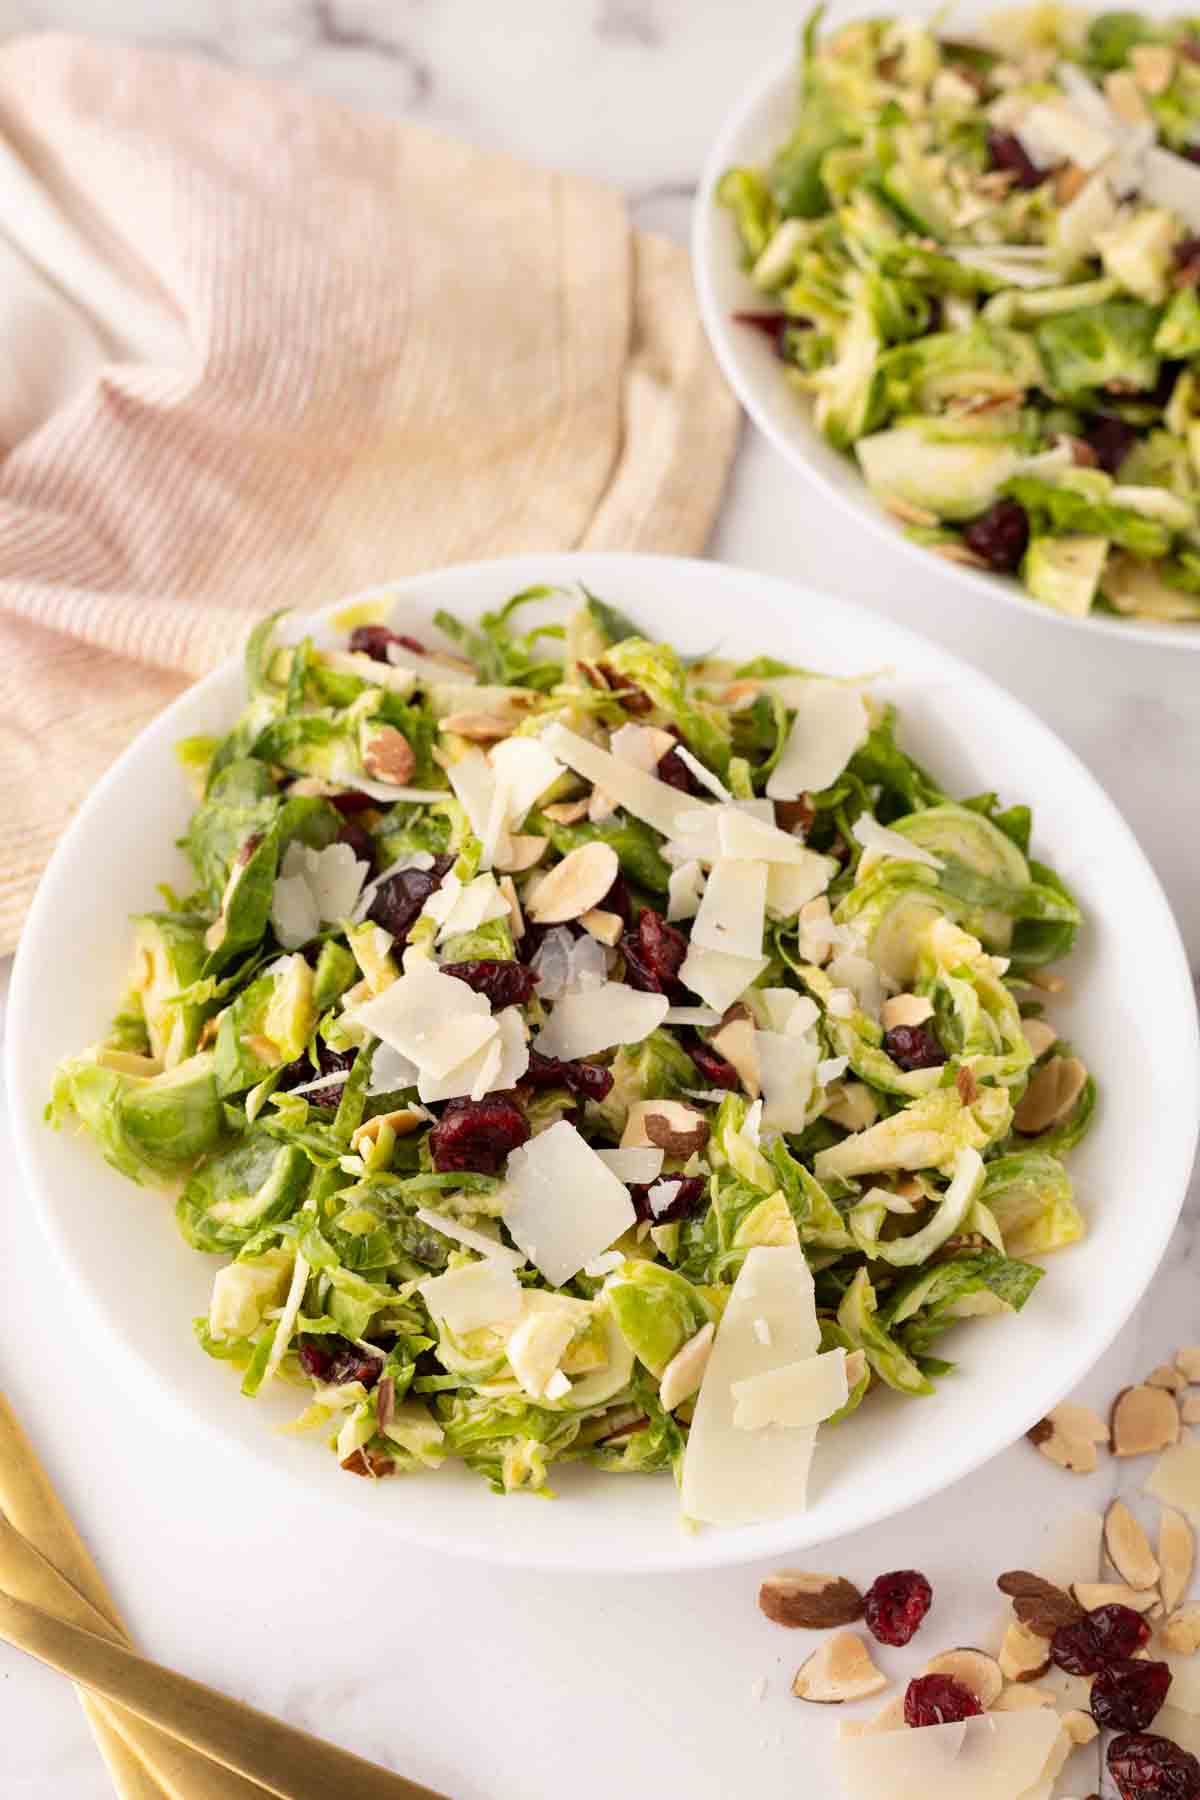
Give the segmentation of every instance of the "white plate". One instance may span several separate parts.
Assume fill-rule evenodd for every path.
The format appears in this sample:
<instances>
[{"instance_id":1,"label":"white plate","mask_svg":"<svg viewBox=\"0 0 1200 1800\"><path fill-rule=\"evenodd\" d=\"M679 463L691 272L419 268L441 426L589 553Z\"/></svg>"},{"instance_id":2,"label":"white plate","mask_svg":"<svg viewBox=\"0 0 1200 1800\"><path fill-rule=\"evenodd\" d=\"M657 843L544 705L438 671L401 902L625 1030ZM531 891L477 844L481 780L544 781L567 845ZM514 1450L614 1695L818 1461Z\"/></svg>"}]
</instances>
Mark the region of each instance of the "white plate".
<instances>
[{"instance_id":1,"label":"white plate","mask_svg":"<svg viewBox=\"0 0 1200 1800\"><path fill-rule=\"evenodd\" d=\"M796 56L791 54L785 62L773 62L738 102L719 133L701 180L693 214L692 257L695 283L705 328L723 371L752 420L788 462L847 511L842 529L851 529L851 519L883 534L900 554L935 568L974 602L1002 602L1044 621L1139 642L1200 650L1200 624L1141 621L1097 613L1078 619L1033 600L1016 579L986 574L949 562L910 540L867 489L855 458L836 451L812 423L806 401L788 384L784 367L761 332L732 319L735 311L769 311L773 300L752 286L740 264L740 247L732 214L715 200L716 185L729 166L764 164L789 135L796 120ZM878 16L878 6L852 4L838 10L838 26L859 15ZM955 24L999 9L986 5L954 9ZM904 12L919 16L935 10L928 0L918 0ZM1148 12L1166 9L1150 3Z\"/></svg>"},{"instance_id":2,"label":"white plate","mask_svg":"<svg viewBox=\"0 0 1200 1800\"><path fill-rule=\"evenodd\" d=\"M1112 1338L1152 1276L1176 1219L1190 1169L1200 1057L1190 981L1181 942L1159 884L1127 827L1083 765L1024 707L953 657L880 617L799 587L718 565L676 559L582 554L531 556L449 570L396 584L397 616L421 637L438 606L472 617L533 583L580 580L682 649L772 654L839 674L891 668L877 690L902 708L902 742L960 795L990 789L1035 806L1035 844L1076 890L1089 922L1070 966L1070 995L1052 1011L1097 1071L1102 1093L1098 1123L1071 1165L1091 1231L1086 1243L1055 1258L1024 1317L976 1324L957 1333L962 1369L927 1400L884 1397L820 1438L808 1512L742 1531L683 1533L669 1478L621 1478L573 1466L555 1472L558 1502L497 1496L459 1470L373 1484L344 1475L321 1444L275 1434L270 1426L298 1410L294 1392L250 1402L240 1397L235 1376L196 1347L189 1322L205 1310L215 1261L191 1250L177 1234L169 1203L115 1175L83 1137L47 1130L41 1115L57 1060L96 1040L124 983L129 951L128 914L156 905L155 882L188 877L172 846L192 808L171 749L181 735L226 729L241 705L241 669L231 662L189 691L133 744L83 806L43 878L18 953L10 1001L8 1068L19 1152L32 1199L69 1281L71 1331L198 1427L219 1434L347 1514L347 1524L494 1561L573 1569L679 1569L724 1564L812 1545L890 1515L942 1488L1012 1442L1080 1379ZM58 1271L49 1255L42 1269L12 1273L53 1293Z\"/></svg>"}]
</instances>

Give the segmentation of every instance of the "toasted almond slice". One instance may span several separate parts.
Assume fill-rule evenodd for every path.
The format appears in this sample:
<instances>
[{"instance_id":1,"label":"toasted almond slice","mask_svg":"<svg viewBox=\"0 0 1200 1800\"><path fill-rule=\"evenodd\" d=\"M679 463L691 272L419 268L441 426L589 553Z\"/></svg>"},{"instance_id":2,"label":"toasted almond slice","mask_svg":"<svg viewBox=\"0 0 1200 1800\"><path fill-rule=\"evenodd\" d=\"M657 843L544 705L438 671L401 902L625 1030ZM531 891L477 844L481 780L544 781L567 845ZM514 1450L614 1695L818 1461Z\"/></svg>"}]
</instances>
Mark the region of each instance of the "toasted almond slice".
<instances>
[{"instance_id":1,"label":"toasted almond slice","mask_svg":"<svg viewBox=\"0 0 1200 1800\"><path fill-rule=\"evenodd\" d=\"M1132 67L1134 79L1142 92L1153 97L1163 94L1173 81L1176 65L1176 53L1170 46L1153 44L1134 45L1129 58Z\"/></svg>"},{"instance_id":2,"label":"toasted almond slice","mask_svg":"<svg viewBox=\"0 0 1200 1800\"><path fill-rule=\"evenodd\" d=\"M1072 1709L1062 1715L1063 1727L1073 1747L1081 1747L1091 1742L1098 1736L1098 1726L1090 1713L1077 1709Z\"/></svg>"},{"instance_id":3,"label":"toasted almond slice","mask_svg":"<svg viewBox=\"0 0 1200 1800\"><path fill-rule=\"evenodd\" d=\"M1174 1653L1187 1656L1195 1654L1200 1647L1200 1604L1193 1604L1172 1612L1159 1634L1163 1645Z\"/></svg>"},{"instance_id":4,"label":"toasted almond slice","mask_svg":"<svg viewBox=\"0 0 1200 1800\"><path fill-rule=\"evenodd\" d=\"M1182 1373L1173 1364L1159 1364L1145 1379L1145 1385L1164 1389L1173 1393L1177 1393L1184 1389L1188 1384Z\"/></svg>"},{"instance_id":5,"label":"toasted almond slice","mask_svg":"<svg viewBox=\"0 0 1200 1800\"><path fill-rule=\"evenodd\" d=\"M1109 1559L1125 1583L1138 1591L1153 1588L1159 1578L1159 1564L1154 1556L1146 1533L1122 1500L1118 1499L1111 1504L1105 1517L1104 1540Z\"/></svg>"},{"instance_id":6,"label":"toasted almond slice","mask_svg":"<svg viewBox=\"0 0 1200 1800\"><path fill-rule=\"evenodd\" d=\"M1045 992L1060 994L1066 992L1067 984L1065 978L1055 972L1040 969L1030 972L1029 979L1031 984Z\"/></svg>"},{"instance_id":7,"label":"toasted almond slice","mask_svg":"<svg viewBox=\"0 0 1200 1800\"><path fill-rule=\"evenodd\" d=\"M609 947L614 947L618 942L624 929L624 922L619 914L597 908L593 908L579 918L579 922L590 935L601 943Z\"/></svg>"},{"instance_id":8,"label":"toasted almond slice","mask_svg":"<svg viewBox=\"0 0 1200 1800\"><path fill-rule=\"evenodd\" d=\"M911 503L897 495L889 494L882 497L882 503L885 509L901 522L920 527L932 528L938 524L938 516L927 509Z\"/></svg>"},{"instance_id":9,"label":"toasted almond slice","mask_svg":"<svg viewBox=\"0 0 1200 1800\"><path fill-rule=\"evenodd\" d=\"M526 907L529 917L539 924L562 923L577 919L598 906L610 889L619 872L618 858L611 845L595 840L572 850L540 880Z\"/></svg>"},{"instance_id":10,"label":"toasted almond slice","mask_svg":"<svg viewBox=\"0 0 1200 1800\"><path fill-rule=\"evenodd\" d=\"M1105 94L1113 110L1124 124L1135 125L1142 124L1149 118L1142 91L1134 74L1126 70L1116 70L1107 75L1104 82Z\"/></svg>"},{"instance_id":11,"label":"toasted almond slice","mask_svg":"<svg viewBox=\"0 0 1200 1800\"><path fill-rule=\"evenodd\" d=\"M650 1102L654 1110L647 1110L642 1116L642 1129L647 1144L661 1148L670 1154L685 1157L703 1149L709 1140L710 1126L703 1114L681 1102L668 1100Z\"/></svg>"},{"instance_id":12,"label":"toasted almond slice","mask_svg":"<svg viewBox=\"0 0 1200 1800\"><path fill-rule=\"evenodd\" d=\"M1058 205L1065 206L1077 195L1086 184L1089 178L1088 172L1074 164L1068 163L1054 176L1054 187L1055 199Z\"/></svg>"},{"instance_id":13,"label":"toasted almond slice","mask_svg":"<svg viewBox=\"0 0 1200 1800\"><path fill-rule=\"evenodd\" d=\"M998 1665L1002 1673L1008 1680L1019 1683L1037 1681L1050 1667L1048 1639L1032 1631L1014 1619L1006 1628L998 1656Z\"/></svg>"},{"instance_id":14,"label":"toasted almond slice","mask_svg":"<svg viewBox=\"0 0 1200 1800\"><path fill-rule=\"evenodd\" d=\"M498 849L494 867L501 872L511 874L523 873L539 863L550 847L550 840L544 836L528 835L516 835L508 837L506 847L502 850Z\"/></svg>"},{"instance_id":15,"label":"toasted almond slice","mask_svg":"<svg viewBox=\"0 0 1200 1800\"><path fill-rule=\"evenodd\" d=\"M1194 1425L1200 1423L1200 1395L1185 1394L1179 1402L1182 1422L1186 1425Z\"/></svg>"},{"instance_id":16,"label":"toasted almond slice","mask_svg":"<svg viewBox=\"0 0 1200 1800\"><path fill-rule=\"evenodd\" d=\"M514 942L519 942L525 934L525 924L519 898L511 875L501 875L498 885L499 890L508 905L510 918L510 929Z\"/></svg>"},{"instance_id":17,"label":"toasted almond slice","mask_svg":"<svg viewBox=\"0 0 1200 1800\"><path fill-rule=\"evenodd\" d=\"M863 1617L864 1597L855 1585L843 1577L786 1569L767 1576L760 1585L758 1603L764 1614L774 1622L788 1627L821 1630L848 1625Z\"/></svg>"},{"instance_id":18,"label":"toasted almond slice","mask_svg":"<svg viewBox=\"0 0 1200 1800\"><path fill-rule=\"evenodd\" d=\"M1095 1471L1098 1461L1095 1445L1108 1442L1109 1429L1092 1409L1075 1403L1063 1402L1027 1432L1028 1438L1048 1459L1073 1472L1088 1473Z\"/></svg>"},{"instance_id":19,"label":"toasted almond slice","mask_svg":"<svg viewBox=\"0 0 1200 1800\"><path fill-rule=\"evenodd\" d=\"M1036 1017L1022 1019L1022 1030L1035 1060L1040 1059L1058 1040L1057 1031L1043 1019Z\"/></svg>"},{"instance_id":20,"label":"toasted almond slice","mask_svg":"<svg viewBox=\"0 0 1200 1800\"><path fill-rule=\"evenodd\" d=\"M498 742L512 734L512 723L496 715L480 712L463 711L451 714L441 719L438 728L441 733L452 733L470 741L482 743Z\"/></svg>"},{"instance_id":21,"label":"toasted almond slice","mask_svg":"<svg viewBox=\"0 0 1200 1800\"><path fill-rule=\"evenodd\" d=\"M366 773L373 778L399 786L409 783L416 768L416 755L404 734L392 726L384 725L373 732L364 749L363 766Z\"/></svg>"},{"instance_id":22,"label":"toasted almond slice","mask_svg":"<svg viewBox=\"0 0 1200 1800\"><path fill-rule=\"evenodd\" d=\"M982 557L971 550L965 543L955 540L930 543L927 547L933 554L958 565L975 569L983 569L989 566Z\"/></svg>"},{"instance_id":23,"label":"toasted almond slice","mask_svg":"<svg viewBox=\"0 0 1200 1800\"><path fill-rule=\"evenodd\" d=\"M865 1641L855 1632L840 1632L824 1642L797 1671L792 1684L792 1693L803 1700L823 1704L837 1704L864 1698L887 1687L888 1680L873 1663Z\"/></svg>"},{"instance_id":24,"label":"toasted almond slice","mask_svg":"<svg viewBox=\"0 0 1200 1800\"><path fill-rule=\"evenodd\" d=\"M1005 1686L991 1707L991 1711L1015 1711L1056 1705L1056 1697L1053 1693L1030 1682L1018 1681Z\"/></svg>"},{"instance_id":25,"label":"toasted almond slice","mask_svg":"<svg viewBox=\"0 0 1200 1800\"><path fill-rule=\"evenodd\" d=\"M584 797L577 800L551 803L541 809L544 816L553 822L563 825L572 825L580 822L587 816L589 801L589 797Z\"/></svg>"},{"instance_id":26,"label":"toasted almond slice","mask_svg":"<svg viewBox=\"0 0 1200 1800\"><path fill-rule=\"evenodd\" d=\"M1139 1384L1120 1391L1114 1402L1111 1417L1112 1450L1115 1456L1124 1457L1148 1454L1163 1450L1178 1441L1180 1429L1179 1411L1174 1396L1165 1390Z\"/></svg>"},{"instance_id":27,"label":"toasted almond slice","mask_svg":"<svg viewBox=\"0 0 1200 1800\"><path fill-rule=\"evenodd\" d=\"M734 1068L746 1092L753 1101L761 1092L761 1074L753 1019L746 1005L738 1003L730 1007L724 1015L721 1025L710 1040L713 1049Z\"/></svg>"},{"instance_id":28,"label":"toasted almond slice","mask_svg":"<svg viewBox=\"0 0 1200 1800\"><path fill-rule=\"evenodd\" d=\"M392 1112L375 1116L358 1126L351 1136L350 1145L351 1152L357 1152L361 1143L376 1141L382 1128L387 1125L397 1137L412 1135L429 1117L423 1110L401 1109Z\"/></svg>"},{"instance_id":29,"label":"toasted almond slice","mask_svg":"<svg viewBox=\"0 0 1200 1800\"><path fill-rule=\"evenodd\" d=\"M715 1325L710 1321L680 1348L667 1364L660 1379L659 1400L664 1410L670 1412L699 1390L709 1358L715 1333ZM783 1581L788 1571L767 1579L760 1588L760 1606L771 1617L776 1617L763 1602L763 1591L770 1581ZM778 1619L779 1623L791 1623L785 1619ZM849 1622L832 1619L830 1623ZM861 1614L857 1612L850 1616L856 1618Z\"/></svg>"},{"instance_id":30,"label":"toasted almond slice","mask_svg":"<svg viewBox=\"0 0 1200 1800\"><path fill-rule=\"evenodd\" d=\"M1037 1135L1067 1116L1074 1108L1086 1084L1088 1070L1078 1058L1053 1056L1037 1070L1013 1115L1013 1126L1023 1135Z\"/></svg>"},{"instance_id":31,"label":"toasted almond slice","mask_svg":"<svg viewBox=\"0 0 1200 1800\"><path fill-rule=\"evenodd\" d=\"M1165 1506L1161 1513L1158 1541L1158 1558L1160 1566L1159 1591L1167 1614L1174 1613L1188 1590L1194 1568L1195 1540L1191 1525L1182 1514Z\"/></svg>"},{"instance_id":32,"label":"toasted almond slice","mask_svg":"<svg viewBox=\"0 0 1200 1800\"><path fill-rule=\"evenodd\" d=\"M1104 1605L1113 1604L1123 1605L1141 1614L1148 1614L1157 1602L1157 1596L1154 1590L1136 1590L1125 1583L1077 1582L1072 1585L1072 1595L1086 1612Z\"/></svg>"},{"instance_id":33,"label":"toasted almond slice","mask_svg":"<svg viewBox=\"0 0 1200 1800\"><path fill-rule=\"evenodd\" d=\"M960 1647L942 1653L929 1660L922 1670L922 1674L943 1674L949 1676L973 1694L985 1711L992 1707L1003 1691L1005 1678L998 1661L990 1655L974 1647Z\"/></svg>"},{"instance_id":34,"label":"toasted almond slice","mask_svg":"<svg viewBox=\"0 0 1200 1800\"><path fill-rule=\"evenodd\" d=\"M1175 1356L1176 1365L1184 1375L1188 1382L1200 1384L1200 1346L1187 1346L1177 1350Z\"/></svg>"},{"instance_id":35,"label":"toasted almond slice","mask_svg":"<svg viewBox=\"0 0 1200 1800\"><path fill-rule=\"evenodd\" d=\"M902 992L889 998L883 1004L880 1016L884 1030L888 1031L900 1027L913 1027L921 1024L933 1016L934 1009L932 1003L927 997Z\"/></svg>"}]
</instances>

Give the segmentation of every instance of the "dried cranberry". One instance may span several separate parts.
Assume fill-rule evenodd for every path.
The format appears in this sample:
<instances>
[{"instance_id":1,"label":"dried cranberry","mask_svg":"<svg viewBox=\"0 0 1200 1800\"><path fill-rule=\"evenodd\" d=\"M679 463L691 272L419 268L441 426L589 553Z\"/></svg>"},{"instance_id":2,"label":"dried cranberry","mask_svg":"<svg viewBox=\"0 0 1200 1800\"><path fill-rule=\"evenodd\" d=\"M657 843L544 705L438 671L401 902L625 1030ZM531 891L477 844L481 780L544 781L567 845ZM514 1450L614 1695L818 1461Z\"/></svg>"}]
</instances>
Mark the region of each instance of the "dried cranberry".
<instances>
[{"instance_id":1,"label":"dried cranberry","mask_svg":"<svg viewBox=\"0 0 1200 1800\"><path fill-rule=\"evenodd\" d=\"M1011 573L1017 569L1025 552L1029 537L1028 519L1024 509L1012 498L1001 498L993 503L981 516L966 526L963 536L965 545L996 572Z\"/></svg>"},{"instance_id":2,"label":"dried cranberry","mask_svg":"<svg viewBox=\"0 0 1200 1800\"><path fill-rule=\"evenodd\" d=\"M439 1172L469 1171L486 1174L496 1174L510 1152L528 1140L531 1134L525 1115L514 1100L493 1094L480 1102L467 1099L455 1099L447 1102L439 1121L430 1131L429 1142L435 1170Z\"/></svg>"},{"instance_id":3,"label":"dried cranberry","mask_svg":"<svg viewBox=\"0 0 1200 1800\"><path fill-rule=\"evenodd\" d=\"M775 800L774 805L774 819L777 827L791 834L805 836L815 820L815 811L806 794L801 794L795 801Z\"/></svg>"},{"instance_id":4,"label":"dried cranberry","mask_svg":"<svg viewBox=\"0 0 1200 1800\"><path fill-rule=\"evenodd\" d=\"M404 944L427 899L434 893L453 864L454 858L449 856L437 856L430 870L408 869L400 871L384 880L375 892L367 916L390 933L398 944Z\"/></svg>"},{"instance_id":5,"label":"dried cranberry","mask_svg":"<svg viewBox=\"0 0 1200 1800\"><path fill-rule=\"evenodd\" d=\"M948 1675L934 1673L914 1678L907 1687L904 1702L904 1719L908 1727L917 1728L956 1722L983 1713L981 1703L970 1690Z\"/></svg>"},{"instance_id":6,"label":"dried cranberry","mask_svg":"<svg viewBox=\"0 0 1200 1800\"><path fill-rule=\"evenodd\" d=\"M357 1056L357 1049L351 1049L344 1053L335 1052L320 1037L316 1041L316 1065L307 1054L286 1065L276 1084L278 1090L288 1091L313 1080L319 1075L334 1075L350 1070ZM336 1109L340 1102L344 1083L339 1082L313 1089L303 1096L309 1105L321 1108Z\"/></svg>"},{"instance_id":7,"label":"dried cranberry","mask_svg":"<svg viewBox=\"0 0 1200 1800\"><path fill-rule=\"evenodd\" d=\"M809 322L791 317L783 311L762 312L738 311L732 314L734 322L759 331L769 340L777 356L782 360L787 360L786 345L786 333L790 327L808 328Z\"/></svg>"},{"instance_id":8,"label":"dried cranberry","mask_svg":"<svg viewBox=\"0 0 1200 1800\"><path fill-rule=\"evenodd\" d=\"M702 1077L710 1086L733 1090L739 1086L739 1077L736 1070L706 1043L694 1035L686 1044L687 1052Z\"/></svg>"},{"instance_id":9,"label":"dried cranberry","mask_svg":"<svg viewBox=\"0 0 1200 1800\"><path fill-rule=\"evenodd\" d=\"M617 914L627 926L633 921L633 906L628 886L623 875L618 873L608 891L599 904L599 910Z\"/></svg>"},{"instance_id":10,"label":"dried cranberry","mask_svg":"<svg viewBox=\"0 0 1200 1800\"><path fill-rule=\"evenodd\" d=\"M330 796L330 803L345 817L367 810L377 804L371 795L355 790L346 790Z\"/></svg>"},{"instance_id":11,"label":"dried cranberry","mask_svg":"<svg viewBox=\"0 0 1200 1800\"><path fill-rule=\"evenodd\" d=\"M1102 1728L1138 1732L1148 1728L1164 1703L1172 1678L1171 1671L1167 1663L1129 1658L1107 1664L1099 1670L1092 1685L1089 1707L1096 1721Z\"/></svg>"},{"instance_id":12,"label":"dried cranberry","mask_svg":"<svg viewBox=\"0 0 1200 1800\"><path fill-rule=\"evenodd\" d=\"M688 949L686 937L651 908L644 908L640 914L635 929L622 937L620 944L626 967L625 979L629 985L641 991L656 993L669 993L678 986L678 973Z\"/></svg>"},{"instance_id":13,"label":"dried cranberry","mask_svg":"<svg viewBox=\"0 0 1200 1800\"><path fill-rule=\"evenodd\" d=\"M594 666L608 689L615 694L624 710L632 714L642 714L652 710L653 702L649 696L628 678L612 669L610 665L602 662Z\"/></svg>"},{"instance_id":14,"label":"dried cranberry","mask_svg":"<svg viewBox=\"0 0 1200 1800\"><path fill-rule=\"evenodd\" d=\"M350 846L358 860L365 862L370 870L373 866L375 842L370 832L357 818L352 817L345 820L338 832L336 841Z\"/></svg>"},{"instance_id":15,"label":"dried cranberry","mask_svg":"<svg viewBox=\"0 0 1200 1800\"><path fill-rule=\"evenodd\" d=\"M566 1061L531 1051L529 1065L524 1079L535 1088L562 1086L583 1099L603 1100L611 1090L614 1078L610 1070L599 1065L582 1061Z\"/></svg>"},{"instance_id":16,"label":"dried cranberry","mask_svg":"<svg viewBox=\"0 0 1200 1800\"><path fill-rule=\"evenodd\" d=\"M1200 279L1200 237L1188 236L1175 245L1173 253L1175 273L1175 285L1179 287L1194 286ZM1191 161L1200 163L1200 145L1184 153Z\"/></svg>"},{"instance_id":17,"label":"dried cranberry","mask_svg":"<svg viewBox=\"0 0 1200 1800\"><path fill-rule=\"evenodd\" d=\"M1040 169L1029 156L1014 133L1000 131L988 131L987 146L993 168L1012 172L1016 177L1016 186L1026 189L1035 188L1046 180L1049 170Z\"/></svg>"},{"instance_id":18,"label":"dried cranberry","mask_svg":"<svg viewBox=\"0 0 1200 1800\"><path fill-rule=\"evenodd\" d=\"M659 1225L681 1221L693 1213L705 1197L705 1181L703 1177L680 1177L665 1175L654 1182L629 1184L629 1192L638 1219ZM678 1181L678 1191L666 1206L655 1210L649 1199L651 1189L659 1185L663 1181Z\"/></svg>"},{"instance_id":19,"label":"dried cranberry","mask_svg":"<svg viewBox=\"0 0 1200 1800\"><path fill-rule=\"evenodd\" d=\"M1130 1658L1150 1638L1149 1626L1139 1614L1121 1604L1111 1604L1094 1609L1077 1622L1059 1626L1051 1642L1051 1659L1066 1672L1080 1675L1095 1674L1107 1664Z\"/></svg>"},{"instance_id":20,"label":"dried cranberry","mask_svg":"<svg viewBox=\"0 0 1200 1800\"><path fill-rule=\"evenodd\" d=\"M1097 415L1088 424L1085 437L1095 453L1099 467L1110 475L1116 474L1122 461L1137 440L1137 431L1123 420L1111 415Z\"/></svg>"},{"instance_id":21,"label":"dried cranberry","mask_svg":"<svg viewBox=\"0 0 1200 1800\"><path fill-rule=\"evenodd\" d=\"M868 1628L879 1642L899 1647L907 1644L918 1630L932 1603L932 1590L927 1579L918 1570L888 1572L877 1578L866 1593L864 1617Z\"/></svg>"},{"instance_id":22,"label":"dried cranberry","mask_svg":"<svg viewBox=\"0 0 1200 1800\"><path fill-rule=\"evenodd\" d=\"M442 973L463 981L476 992L486 995L494 1009L529 1003L538 980L537 973L519 961L500 959L492 960L478 959L442 965Z\"/></svg>"},{"instance_id":23,"label":"dried cranberry","mask_svg":"<svg viewBox=\"0 0 1200 1800\"><path fill-rule=\"evenodd\" d=\"M356 627L352 632L349 639L349 648L351 652L365 654L374 660L387 662L387 648L390 643L397 641L395 634L387 627L379 624L369 624Z\"/></svg>"},{"instance_id":24,"label":"dried cranberry","mask_svg":"<svg viewBox=\"0 0 1200 1800\"><path fill-rule=\"evenodd\" d=\"M689 795L699 795L702 790L694 775L680 756L676 747L664 752L655 769L658 779L678 790Z\"/></svg>"},{"instance_id":25,"label":"dried cranberry","mask_svg":"<svg viewBox=\"0 0 1200 1800\"><path fill-rule=\"evenodd\" d=\"M357 1380L369 1390L378 1380L383 1367L382 1360L370 1355L343 1337L332 1335L302 1337L298 1354L301 1366L305 1373L327 1385L335 1386Z\"/></svg>"},{"instance_id":26,"label":"dried cranberry","mask_svg":"<svg viewBox=\"0 0 1200 1800\"><path fill-rule=\"evenodd\" d=\"M1107 1760L1109 1771L1117 1785L1122 1800L1200 1800L1200 1761L1180 1746L1156 1734L1140 1733L1119 1736L1109 1744Z\"/></svg>"},{"instance_id":27,"label":"dried cranberry","mask_svg":"<svg viewBox=\"0 0 1200 1800\"><path fill-rule=\"evenodd\" d=\"M946 1054L931 1026L927 1022L914 1026L897 1025L884 1033L883 1046L889 1057L904 1071L941 1066L947 1061Z\"/></svg>"}]
</instances>

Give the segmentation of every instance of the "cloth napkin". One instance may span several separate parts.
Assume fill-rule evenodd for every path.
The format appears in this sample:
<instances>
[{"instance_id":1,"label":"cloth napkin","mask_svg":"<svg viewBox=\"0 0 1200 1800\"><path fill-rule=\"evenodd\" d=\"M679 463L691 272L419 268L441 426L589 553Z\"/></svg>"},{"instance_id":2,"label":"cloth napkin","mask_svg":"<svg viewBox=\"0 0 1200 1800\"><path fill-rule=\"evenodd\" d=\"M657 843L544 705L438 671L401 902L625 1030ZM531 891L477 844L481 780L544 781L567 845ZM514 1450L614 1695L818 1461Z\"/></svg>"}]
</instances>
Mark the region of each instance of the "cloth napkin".
<instances>
[{"instance_id":1,"label":"cloth napkin","mask_svg":"<svg viewBox=\"0 0 1200 1800\"><path fill-rule=\"evenodd\" d=\"M603 187L194 60L49 35L0 47L0 572L0 951L12 948L39 873L74 808L120 749L166 702L235 646L251 616L282 606L308 609L350 591L460 559L576 547L692 552L704 548L733 451L737 412L702 339L683 250L632 230L622 198Z\"/></svg>"}]
</instances>

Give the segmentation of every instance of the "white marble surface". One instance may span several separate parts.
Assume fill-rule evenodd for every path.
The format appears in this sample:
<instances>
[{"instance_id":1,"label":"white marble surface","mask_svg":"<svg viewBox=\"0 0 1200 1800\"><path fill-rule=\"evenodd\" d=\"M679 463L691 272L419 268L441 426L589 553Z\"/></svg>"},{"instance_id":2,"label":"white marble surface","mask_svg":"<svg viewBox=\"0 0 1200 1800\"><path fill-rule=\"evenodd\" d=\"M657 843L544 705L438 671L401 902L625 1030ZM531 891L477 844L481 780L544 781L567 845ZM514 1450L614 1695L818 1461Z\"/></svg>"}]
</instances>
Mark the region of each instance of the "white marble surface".
<instances>
[{"instance_id":1,"label":"white marble surface","mask_svg":"<svg viewBox=\"0 0 1200 1800\"><path fill-rule=\"evenodd\" d=\"M762 1567L680 1578L588 1579L498 1573L348 1534L304 1498L154 1412L76 1336L22 1195L6 1134L0 1137L6 1203L0 1211L0 1377L148 1651L463 1800L582 1800L686 1792L695 1800L832 1795L833 1717L794 1701L786 1691L803 1646L759 1617L753 1599ZM735 13L717 0L542 0L498 7L479 0L0 0L0 29L67 27L197 50L622 184L645 225L681 236L701 154L738 86L788 39L791 19L775 0L742 0ZM717 556L821 586L899 616L982 666L1046 717L1085 759L1133 823L1177 910L1194 967L1200 963L1200 882L1195 785L1200 768L1200 662L966 607L946 579L885 562L877 541L833 518L760 442L745 442L713 548ZM1085 1481L1056 1472L1022 1442L935 1502L805 1560L865 1580L885 1567L922 1566L936 1585L936 1613L922 1637L928 1649L983 1639L997 1618L990 1577L1004 1567L1036 1566L1049 1521L1078 1505L1102 1507L1117 1483L1135 1494L1146 1466L1110 1464ZM110 1791L77 1707L59 1679L0 1647L0 1788L6 1800L99 1800ZM1083 1390L1097 1405L1200 1331L1200 1259L1195 1191L1153 1289ZM1096 1757L1082 1752L1061 1791L1082 1794L1096 1786ZM916 1651L880 1656L896 1676L918 1666Z\"/></svg>"}]
</instances>

